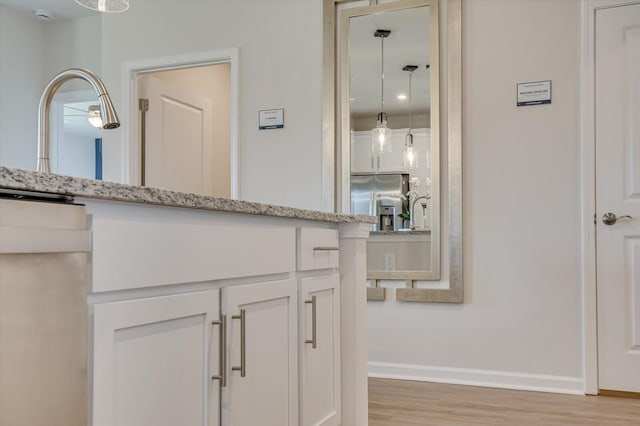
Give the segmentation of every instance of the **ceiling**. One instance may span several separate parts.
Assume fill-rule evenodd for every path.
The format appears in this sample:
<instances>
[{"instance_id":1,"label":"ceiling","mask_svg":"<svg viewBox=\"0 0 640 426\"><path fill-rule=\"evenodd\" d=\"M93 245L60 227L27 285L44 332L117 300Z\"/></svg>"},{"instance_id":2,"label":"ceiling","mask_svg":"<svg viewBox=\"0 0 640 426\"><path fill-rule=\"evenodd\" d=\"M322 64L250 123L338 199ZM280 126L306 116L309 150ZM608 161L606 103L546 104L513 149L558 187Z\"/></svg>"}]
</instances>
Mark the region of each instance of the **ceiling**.
<instances>
[{"instance_id":1,"label":"ceiling","mask_svg":"<svg viewBox=\"0 0 640 426\"><path fill-rule=\"evenodd\" d=\"M429 6L355 17L350 19L349 47L350 69L351 78L350 82L351 114L356 117L368 114L376 114L381 111L381 38L373 36L377 29L391 30L391 34L384 40L384 111L388 113L408 113L410 100L398 100L397 96L402 93L408 96L409 80L409 72L401 70L406 64L419 66L412 76L413 112L425 112L429 110L429 103L430 92L429 88L430 72L425 66L431 62L429 45L430 19Z\"/></svg>"}]
</instances>

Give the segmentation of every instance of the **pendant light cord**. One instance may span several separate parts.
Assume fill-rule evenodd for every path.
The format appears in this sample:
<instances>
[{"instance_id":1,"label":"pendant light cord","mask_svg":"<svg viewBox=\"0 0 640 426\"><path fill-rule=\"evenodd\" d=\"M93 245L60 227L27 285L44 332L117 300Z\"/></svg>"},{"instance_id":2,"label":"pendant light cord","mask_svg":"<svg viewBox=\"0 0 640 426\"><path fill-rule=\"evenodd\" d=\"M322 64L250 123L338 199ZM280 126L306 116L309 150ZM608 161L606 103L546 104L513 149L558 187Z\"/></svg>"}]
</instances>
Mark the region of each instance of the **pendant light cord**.
<instances>
[{"instance_id":1,"label":"pendant light cord","mask_svg":"<svg viewBox=\"0 0 640 426\"><path fill-rule=\"evenodd\" d=\"M384 37L381 37L381 111L384 112Z\"/></svg>"},{"instance_id":2,"label":"pendant light cord","mask_svg":"<svg viewBox=\"0 0 640 426\"><path fill-rule=\"evenodd\" d=\"M412 79L413 71L411 71L409 75L409 105L410 109L409 116L409 133L411 133L412 129Z\"/></svg>"}]
</instances>

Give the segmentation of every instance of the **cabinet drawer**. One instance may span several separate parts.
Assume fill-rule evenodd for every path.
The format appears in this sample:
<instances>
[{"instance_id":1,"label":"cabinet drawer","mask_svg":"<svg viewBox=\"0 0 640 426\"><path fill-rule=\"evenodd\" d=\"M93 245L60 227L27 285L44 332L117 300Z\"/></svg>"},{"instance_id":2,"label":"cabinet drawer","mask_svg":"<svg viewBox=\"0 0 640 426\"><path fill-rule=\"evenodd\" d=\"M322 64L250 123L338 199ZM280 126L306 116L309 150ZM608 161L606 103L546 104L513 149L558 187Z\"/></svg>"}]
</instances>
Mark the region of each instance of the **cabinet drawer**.
<instances>
[{"instance_id":1,"label":"cabinet drawer","mask_svg":"<svg viewBox=\"0 0 640 426\"><path fill-rule=\"evenodd\" d=\"M297 228L297 266L298 270L302 271L318 269L334 268L338 267L339 251L339 239L337 229Z\"/></svg>"},{"instance_id":2,"label":"cabinet drawer","mask_svg":"<svg viewBox=\"0 0 640 426\"><path fill-rule=\"evenodd\" d=\"M134 217L118 218L94 216L92 223L93 243L92 274L92 292L98 292L197 282L289 272L295 271L295 228L287 226L264 226L254 223L242 223L238 221L220 221L212 220L190 221L188 216L182 221L173 221L160 217Z\"/></svg>"}]
</instances>

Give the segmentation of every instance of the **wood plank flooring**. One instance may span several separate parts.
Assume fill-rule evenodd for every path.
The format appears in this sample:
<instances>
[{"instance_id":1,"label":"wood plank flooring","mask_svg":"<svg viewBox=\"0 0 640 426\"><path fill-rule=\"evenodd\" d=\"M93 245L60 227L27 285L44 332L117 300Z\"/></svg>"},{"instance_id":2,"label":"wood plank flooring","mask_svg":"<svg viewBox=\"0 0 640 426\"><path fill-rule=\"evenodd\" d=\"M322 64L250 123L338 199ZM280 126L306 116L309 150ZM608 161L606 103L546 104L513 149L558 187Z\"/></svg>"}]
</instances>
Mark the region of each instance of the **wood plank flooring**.
<instances>
[{"instance_id":1,"label":"wood plank flooring","mask_svg":"<svg viewBox=\"0 0 640 426\"><path fill-rule=\"evenodd\" d=\"M580 396L443 384L370 378L369 383L369 426L462 425L559 425L640 426L640 400L602 396Z\"/></svg>"}]
</instances>

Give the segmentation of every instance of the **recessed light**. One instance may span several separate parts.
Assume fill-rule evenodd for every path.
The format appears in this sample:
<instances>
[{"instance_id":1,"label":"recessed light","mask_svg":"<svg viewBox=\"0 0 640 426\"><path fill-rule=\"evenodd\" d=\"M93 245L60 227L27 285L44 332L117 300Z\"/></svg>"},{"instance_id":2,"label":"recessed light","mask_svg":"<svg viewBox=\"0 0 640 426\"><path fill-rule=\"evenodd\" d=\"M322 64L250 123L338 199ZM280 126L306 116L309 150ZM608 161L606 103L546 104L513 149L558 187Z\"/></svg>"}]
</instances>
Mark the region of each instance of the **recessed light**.
<instances>
[{"instance_id":1,"label":"recessed light","mask_svg":"<svg viewBox=\"0 0 640 426\"><path fill-rule=\"evenodd\" d=\"M407 99L407 95L403 94L399 94L397 97L398 100L405 100Z\"/></svg>"}]
</instances>

